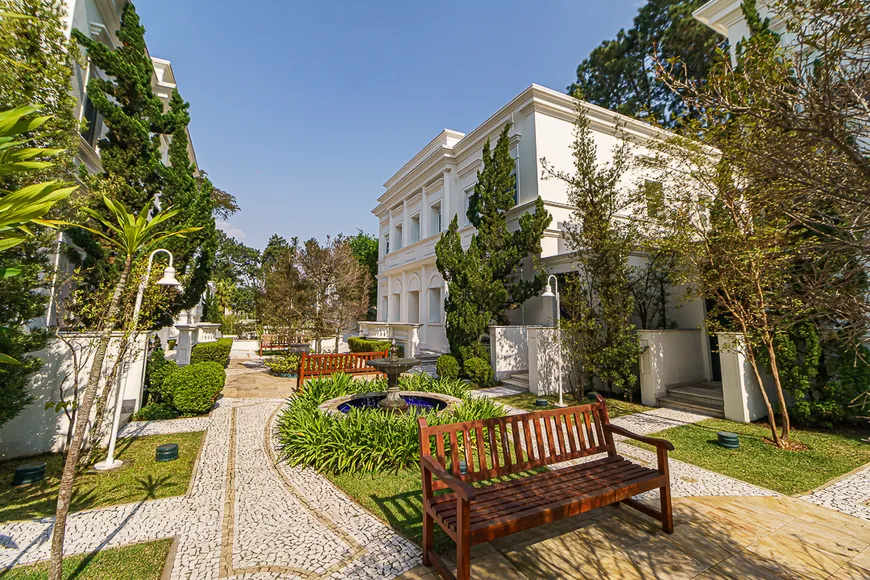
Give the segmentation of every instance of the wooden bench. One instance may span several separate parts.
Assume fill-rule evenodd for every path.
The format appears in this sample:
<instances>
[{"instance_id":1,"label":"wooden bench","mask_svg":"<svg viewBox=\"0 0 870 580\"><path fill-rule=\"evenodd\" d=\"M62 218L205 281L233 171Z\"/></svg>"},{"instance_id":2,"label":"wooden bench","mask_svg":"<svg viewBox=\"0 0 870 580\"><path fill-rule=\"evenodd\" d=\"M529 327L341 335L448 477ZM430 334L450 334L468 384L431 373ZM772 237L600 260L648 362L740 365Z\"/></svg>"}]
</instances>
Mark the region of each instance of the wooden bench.
<instances>
[{"instance_id":1,"label":"wooden bench","mask_svg":"<svg viewBox=\"0 0 870 580\"><path fill-rule=\"evenodd\" d=\"M596 403L485 420L428 427L425 418L419 418L423 504L423 564L434 566L444 579L470 579L470 551L472 546L611 504L624 503L660 521L665 532L673 533L673 524L667 452L674 447L669 441L637 435L610 423L605 400L599 395ZM618 455L613 438L617 434L652 445L657 449L658 469L653 469L633 463ZM456 543L457 572L455 576L433 549L434 522L438 524ZM563 462L587 457L592 460L572 466L525 475L515 479L474 487L469 484L506 475L517 474ZM661 512L630 498L656 488L660 489ZM450 489L449 493L434 495L435 490ZM607 454L601 458L590 458L597 454ZM577 550L587 549L579 544Z\"/></svg>"},{"instance_id":2,"label":"wooden bench","mask_svg":"<svg viewBox=\"0 0 870 580\"><path fill-rule=\"evenodd\" d=\"M262 356L264 352L270 352L278 350L285 350L289 348L292 343L291 339L288 335L265 334L259 335L259 341L258 356Z\"/></svg>"},{"instance_id":3,"label":"wooden bench","mask_svg":"<svg viewBox=\"0 0 870 580\"><path fill-rule=\"evenodd\" d=\"M374 367L368 365L368 361L388 357L388 351L378 352L328 354L311 355L303 352L300 359L297 386L300 390L304 380L313 376L321 376L339 373L355 374L380 372Z\"/></svg>"}]
</instances>

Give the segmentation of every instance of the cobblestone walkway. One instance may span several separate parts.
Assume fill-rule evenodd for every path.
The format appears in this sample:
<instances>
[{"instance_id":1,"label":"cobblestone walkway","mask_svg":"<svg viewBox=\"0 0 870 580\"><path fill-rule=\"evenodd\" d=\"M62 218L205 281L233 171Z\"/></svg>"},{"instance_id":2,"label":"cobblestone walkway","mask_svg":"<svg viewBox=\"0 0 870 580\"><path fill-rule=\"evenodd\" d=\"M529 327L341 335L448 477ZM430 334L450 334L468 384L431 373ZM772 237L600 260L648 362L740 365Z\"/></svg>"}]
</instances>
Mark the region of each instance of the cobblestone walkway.
<instances>
[{"instance_id":1,"label":"cobblestone walkway","mask_svg":"<svg viewBox=\"0 0 870 580\"><path fill-rule=\"evenodd\" d=\"M870 484L870 466L866 466L856 472L819 489L801 498L807 501L845 513L865 520L870 521Z\"/></svg>"},{"instance_id":2,"label":"cobblestone walkway","mask_svg":"<svg viewBox=\"0 0 870 580\"><path fill-rule=\"evenodd\" d=\"M312 472L277 464L271 428L274 417L282 403L279 399L223 399L208 419L207 434L190 493L184 496L74 513L69 520L65 551L70 554L176 536L177 548L171 572L172 579L263 578L330 578L389 579L420 563L419 549L397 534L334 488L329 482ZM0 524L0 567L35 562L49 557L52 517ZM125 434L160 433L191 429L193 423L184 421L161 421L125 428Z\"/></svg>"}]
</instances>

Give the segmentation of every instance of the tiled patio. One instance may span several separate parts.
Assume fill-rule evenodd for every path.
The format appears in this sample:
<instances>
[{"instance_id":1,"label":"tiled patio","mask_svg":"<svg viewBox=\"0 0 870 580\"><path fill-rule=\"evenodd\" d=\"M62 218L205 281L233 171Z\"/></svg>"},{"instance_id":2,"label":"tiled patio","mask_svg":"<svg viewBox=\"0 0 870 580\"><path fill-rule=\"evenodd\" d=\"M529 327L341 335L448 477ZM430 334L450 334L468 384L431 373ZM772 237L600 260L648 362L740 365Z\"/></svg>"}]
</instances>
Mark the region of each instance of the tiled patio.
<instances>
[{"instance_id":1,"label":"tiled patio","mask_svg":"<svg viewBox=\"0 0 870 580\"><path fill-rule=\"evenodd\" d=\"M870 523L799 499L784 497L703 496L674 500L676 527L674 535L664 534L653 520L628 507L610 507L510 536L476 547L472 553L472 578L482 580L593 579L804 579L825 578L848 579L870 579ZM420 566L399 577L403 579L435 580L439 577L430 569Z\"/></svg>"}]
</instances>

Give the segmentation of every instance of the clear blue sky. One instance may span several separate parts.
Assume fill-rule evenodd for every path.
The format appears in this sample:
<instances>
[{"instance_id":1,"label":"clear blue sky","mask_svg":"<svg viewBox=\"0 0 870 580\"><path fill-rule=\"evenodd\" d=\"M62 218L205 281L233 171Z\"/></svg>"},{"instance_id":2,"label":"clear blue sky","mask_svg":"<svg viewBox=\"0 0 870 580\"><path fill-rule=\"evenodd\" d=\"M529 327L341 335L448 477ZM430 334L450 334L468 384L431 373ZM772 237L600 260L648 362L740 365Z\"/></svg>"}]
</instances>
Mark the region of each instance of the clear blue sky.
<instances>
[{"instance_id":1,"label":"clear blue sky","mask_svg":"<svg viewBox=\"0 0 870 580\"><path fill-rule=\"evenodd\" d=\"M200 166L207 171L217 186L235 194L242 208L224 229L250 246L262 248L271 234L323 239L327 233L376 232L377 224L371 213L385 181L444 127L468 132L533 82L562 91L573 80L577 64L603 40L630 25L640 0L345 0L340 2L317 0L137 0L151 55L171 60L182 96L191 103L191 133Z\"/></svg>"}]
</instances>

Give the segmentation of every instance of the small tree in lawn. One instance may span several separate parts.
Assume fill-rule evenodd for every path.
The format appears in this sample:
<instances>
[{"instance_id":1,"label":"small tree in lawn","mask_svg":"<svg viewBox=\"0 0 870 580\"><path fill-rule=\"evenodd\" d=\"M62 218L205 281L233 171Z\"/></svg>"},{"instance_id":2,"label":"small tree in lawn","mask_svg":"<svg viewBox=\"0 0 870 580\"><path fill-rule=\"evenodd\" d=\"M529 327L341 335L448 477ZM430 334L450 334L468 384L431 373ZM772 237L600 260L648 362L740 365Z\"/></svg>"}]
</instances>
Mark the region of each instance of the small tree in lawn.
<instances>
[{"instance_id":1,"label":"small tree in lawn","mask_svg":"<svg viewBox=\"0 0 870 580\"><path fill-rule=\"evenodd\" d=\"M326 312L329 320L336 333L334 351L338 353L341 332L355 327L357 321L368 313L370 303L369 292L371 287L369 270L355 255L349 239L339 236L330 249L330 260L334 275Z\"/></svg>"},{"instance_id":2,"label":"small tree in lawn","mask_svg":"<svg viewBox=\"0 0 870 580\"><path fill-rule=\"evenodd\" d=\"M623 389L630 399L636 379L633 369L639 355L639 344L630 319L634 310L634 299L631 291L629 257L637 242L637 234L631 214L636 201L633 193L623 186L622 180L632 161L630 146L623 136L613 150L610 164L599 164L596 147L584 108L578 96L573 145L574 172L559 171L544 160L546 176L566 182L572 216L565 233L577 271L577 278L567 287L566 303L571 305L574 320L580 331L573 334L571 345L582 353L583 378L589 387L593 376L609 386Z\"/></svg>"},{"instance_id":3,"label":"small tree in lawn","mask_svg":"<svg viewBox=\"0 0 870 580\"><path fill-rule=\"evenodd\" d=\"M109 211L106 216L92 208L83 208L83 212L103 228L77 225L91 232L119 255L123 261L123 267L110 299L83 395L77 410L73 436L67 451L58 492L58 499L52 538L51 557L49 573L50 580L61 580L62 574L63 546L66 524L77 466L94 401L98 391L104 363L113 330L119 325L118 313L134 260L140 257L144 251L163 240L195 232L199 228L166 229L168 222L179 212L168 208L149 218L151 207L150 201L138 214L131 214L121 203L104 196L103 201Z\"/></svg>"},{"instance_id":4,"label":"small tree in lawn","mask_svg":"<svg viewBox=\"0 0 870 580\"><path fill-rule=\"evenodd\" d=\"M507 323L509 311L519 306L540 291L544 284L544 275L540 272L530 279L522 279L519 271L523 261L530 257L536 261L541 251L541 238L552 219L539 196L534 202L534 209L519 216L519 229L508 231L507 214L516 204L517 185L513 174L515 161L510 156L509 124L503 128L493 151L488 138L483 147L482 167L477 174L477 182L470 198L467 219L477 230L467 251L463 250L458 232L458 220L454 218L436 246L437 266L448 286L448 294L445 307L448 340L452 351L463 360L472 356L487 358L479 341L491 322Z\"/></svg>"}]
</instances>

